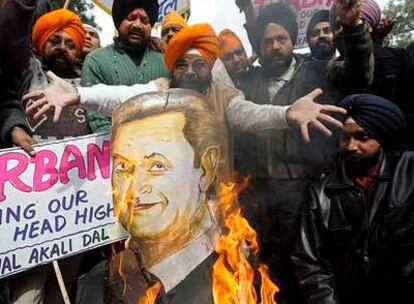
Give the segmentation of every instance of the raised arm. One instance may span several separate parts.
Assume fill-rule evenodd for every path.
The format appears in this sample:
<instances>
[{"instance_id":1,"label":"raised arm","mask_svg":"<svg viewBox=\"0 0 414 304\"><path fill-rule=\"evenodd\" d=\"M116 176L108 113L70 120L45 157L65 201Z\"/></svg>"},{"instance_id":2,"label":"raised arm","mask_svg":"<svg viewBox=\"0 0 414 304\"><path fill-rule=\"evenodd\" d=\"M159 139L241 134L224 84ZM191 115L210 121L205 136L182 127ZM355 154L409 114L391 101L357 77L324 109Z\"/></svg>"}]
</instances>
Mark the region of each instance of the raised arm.
<instances>
[{"instance_id":1,"label":"raised arm","mask_svg":"<svg viewBox=\"0 0 414 304\"><path fill-rule=\"evenodd\" d=\"M131 86L110 86L102 84L95 85L91 87L81 87L77 88L71 84L58 77L51 72L46 72L52 83L48 88L42 90L30 92L23 97L24 101L31 99L35 101L25 110L28 113L36 112L33 119L37 119L51 107L55 107L55 112L53 120L55 123L59 119L62 109L68 106L76 104L81 104L89 109L94 110L103 115L110 116L115 109L123 102L132 97L146 92L159 91L154 81L147 84L138 84Z\"/></svg>"},{"instance_id":2,"label":"raised arm","mask_svg":"<svg viewBox=\"0 0 414 304\"><path fill-rule=\"evenodd\" d=\"M226 111L226 115L229 123L232 128L247 132L257 133L275 130L287 129L289 126L300 127L303 139L307 142L310 142L309 129L308 131L309 124L327 136L331 136L332 133L322 122L330 124L342 128L342 123L326 114L330 112L334 113L345 114L345 110L336 106L319 104L312 101L317 97L322 94L322 90L317 89L297 100L293 105L289 106L261 105L245 100L244 95L241 93L232 99L228 105Z\"/></svg>"}]
</instances>

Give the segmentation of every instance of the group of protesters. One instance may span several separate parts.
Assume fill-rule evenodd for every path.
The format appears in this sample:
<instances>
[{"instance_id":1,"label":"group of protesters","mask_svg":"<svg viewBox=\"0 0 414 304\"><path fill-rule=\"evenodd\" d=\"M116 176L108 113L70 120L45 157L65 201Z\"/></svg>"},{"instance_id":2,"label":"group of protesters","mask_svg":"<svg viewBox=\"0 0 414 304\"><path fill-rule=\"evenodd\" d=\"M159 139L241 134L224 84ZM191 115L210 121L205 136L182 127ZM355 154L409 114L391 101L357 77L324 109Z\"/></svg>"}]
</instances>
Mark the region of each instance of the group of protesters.
<instances>
[{"instance_id":1,"label":"group of protesters","mask_svg":"<svg viewBox=\"0 0 414 304\"><path fill-rule=\"evenodd\" d=\"M260 249L260 259L268 265L272 278L281 290L276 296L277 303L412 303L414 299L414 153L414 87L414 53L410 47L406 49L384 46L393 23L389 17L383 16L376 0L334 1L331 9L317 11L310 20L306 33L310 54L299 54L293 51L299 33L294 8L284 3L269 4L255 17L251 1L236 1L246 20L245 26L254 54L249 56L239 37L230 29L223 29L218 35L208 23L190 24L178 12L170 12L161 22L161 38L152 36L152 30L158 19L158 0L113 0L112 15L117 34L112 44L101 48L98 29L82 22L76 13L64 8L52 11L47 0L2 0L0 6L0 143L3 148L17 146L33 157L37 143L111 130L111 114L124 101L139 94L176 88L193 90L206 97L215 113L227 123L229 148L225 156L226 167L219 173L222 181L239 182L249 176L249 185L238 199L245 215L258 234ZM43 265L0 281L0 304L62 303L51 266ZM93 267L111 255L111 250L102 248L60 261L66 287L74 303L131 303L119 293L108 300L91 280L84 284L78 279L97 270ZM157 301L164 303L183 303L168 294Z\"/></svg>"}]
</instances>

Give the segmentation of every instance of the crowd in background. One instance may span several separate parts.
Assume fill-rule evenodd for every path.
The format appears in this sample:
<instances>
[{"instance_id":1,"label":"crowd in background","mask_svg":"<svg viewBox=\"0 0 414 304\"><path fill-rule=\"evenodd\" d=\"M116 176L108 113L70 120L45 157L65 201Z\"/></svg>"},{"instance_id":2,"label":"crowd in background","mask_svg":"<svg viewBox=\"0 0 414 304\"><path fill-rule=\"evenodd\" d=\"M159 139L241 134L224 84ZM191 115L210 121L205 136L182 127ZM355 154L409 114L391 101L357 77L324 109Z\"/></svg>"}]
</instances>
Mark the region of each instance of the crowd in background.
<instances>
[{"instance_id":1,"label":"crowd in background","mask_svg":"<svg viewBox=\"0 0 414 304\"><path fill-rule=\"evenodd\" d=\"M82 22L75 12L65 9L51 10L48 0L2 0L0 12L0 143L2 148L18 146L31 155L36 154L32 146L37 143L85 135L110 130L113 107L136 93L177 88L192 89L206 96L213 108L227 123L230 148L226 153L227 168L222 173L223 180L250 178L250 187L238 198L245 214L258 234L262 260L268 263L272 277L280 288L277 298L278 303L412 303L414 298L414 155L411 150L414 146L414 52L412 46L405 49L385 46L384 41L394 25L389 16L383 16L375 0L347 2L335 1L331 9L315 12L305 33L310 52L304 55L293 52L299 33L294 9L284 3L269 4L256 18L251 1L235 1L246 17L245 27L254 53L250 57L237 35L229 28L217 33L206 23L190 25L178 12L171 12L161 22L161 38L150 36L157 20L159 8L156 0L113 1L112 16L118 34L111 45L100 47L99 30ZM43 265L0 281L0 304L62 303L51 266ZM105 247L60 261L66 286L74 303L99 303L100 297L90 279L82 283L78 278L93 271L95 265L112 254ZM52 104L46 99L52 91L43 91L58 82L63 87L61 104ZM318 115L307 120L301 116L308 107L317 107ZM44 93L36 102L22 96L33 91ZM131 303L120 294L112 295L110 303ZM110 86L122 86L123 93L114 94ZM160 303L179 303L167 295ZM342 115L330 106L338 106L348 111ZM26 111L34 105L42 111Z\"/></svg>"}]
</instances>

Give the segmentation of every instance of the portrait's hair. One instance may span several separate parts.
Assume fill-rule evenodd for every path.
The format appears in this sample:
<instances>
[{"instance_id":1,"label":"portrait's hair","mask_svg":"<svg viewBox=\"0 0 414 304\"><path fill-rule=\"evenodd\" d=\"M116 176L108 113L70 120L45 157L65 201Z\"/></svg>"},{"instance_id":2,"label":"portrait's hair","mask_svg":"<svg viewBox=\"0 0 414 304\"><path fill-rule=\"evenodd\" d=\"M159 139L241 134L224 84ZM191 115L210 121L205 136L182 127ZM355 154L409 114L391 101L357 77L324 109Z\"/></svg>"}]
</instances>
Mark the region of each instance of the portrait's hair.
<instances>
[{"instance_id":1,"label":"portrait's hair","mask_svg":"<svg viewBox=\"0 0 414 304\"><path fill-rule=\"evenodd\" d=\"M117 133L119 126L129 122L167 113L183 113L185 118L185 124L183 128L183 132L184 136L194 151L194 167L199 168L203 153L210 147L216 146L220 151L220 157L223 156L222 130L224 130L224 122L213 112L212 107L207 99L203 96L192 90L178 89L172 89L162 92L155 92L138 95L130 99L121 105L114 113L112 117L112 143Z\"/></svg>"}]
</instances>

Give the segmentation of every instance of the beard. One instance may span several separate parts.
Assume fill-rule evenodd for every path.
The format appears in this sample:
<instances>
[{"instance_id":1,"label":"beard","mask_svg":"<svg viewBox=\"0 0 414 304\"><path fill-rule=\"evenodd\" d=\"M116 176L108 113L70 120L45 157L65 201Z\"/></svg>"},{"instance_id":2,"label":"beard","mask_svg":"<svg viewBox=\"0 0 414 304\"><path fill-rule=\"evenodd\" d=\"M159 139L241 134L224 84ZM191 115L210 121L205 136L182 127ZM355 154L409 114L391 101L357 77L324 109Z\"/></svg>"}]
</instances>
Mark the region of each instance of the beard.
<instances>
[{"instance_id":1,"label":"beard","mask_svg":"<svg viewBox=\"0 0 414 304\"><path fill-rule=\"evenodd\" d=\"M293 53L288 56L289 57L284 58L281 54L278 53L274 53L270 55L261 59L261 63L264 69L265 74L270 77L278 77L285 73L286 71L289 67L292 62L293 58Z\"/></svg>"},{"instance_id":2,"label":"beard","mask_svg":"<svg viewBox=\"0 0 414 304\"><path fill-rule=\"evenodd\" d=\"M120 32L119 38L120 38L125 49L130 52L141 52L145 50L148 44L149 39L145 37L145 35L143 31L137 29L133 29L128 31L126 35L122 35ZM135 42L130 41L129 35L139 35L140 37L139 41L137 42L133 41Z\"/></svg>"},{"instance_id":3,"label":"beard","mask_svg":"<svg viewBox=\"0 0 414 304\"><path fill-rule=\"evenodd\" d=\"M46 66L51 70L59 75L65 74L69 74L74 72L75 61L71 58L69 56L66 52L58 49L54 51L50 55L42 57L42 63Z\"/></svg>"},{"instance_id":4,"label":"beard","mask_svg":"<svg viewBox=\"0 0 414 304\"><path fill-rule=\"evenodd\" d=\"M192 74L185 74L179 79L177 79L177 78L173 76L172 80L170 82L170 86L171 88L175 88L188 89L196 91L199 93L204 94L207 90L211 84L212 78L211 74L207 77L203 79L198 78L196 75Z\"/></svg>"},{"instance_id":5,"label":"beard","mask_svg":"<svg viewBox=\"0 0 414 304\"><path fill-rule=\"evenodd\" d=\"M378 148L375 152L366 155L352 151L353 152L345 151L341 151L340 154L345 163L345 167L348 175L353 176L364 176L369 170L374 168L379 162L382 158L383 152L382 148Z\"/></svg>"},{"instance_id":6,"label":"beard","mask_svg":"<svg viewBox=\"0 0 414 304\"><path fill-rule=\"evenodd\" d=\"M325 39L319 39L315 46L311 47L311 51L313 55L316 59L325 60L331 60L334 55L336 50L334 46L329 43L330 42Z\"/></svg>"}]
</instances>

